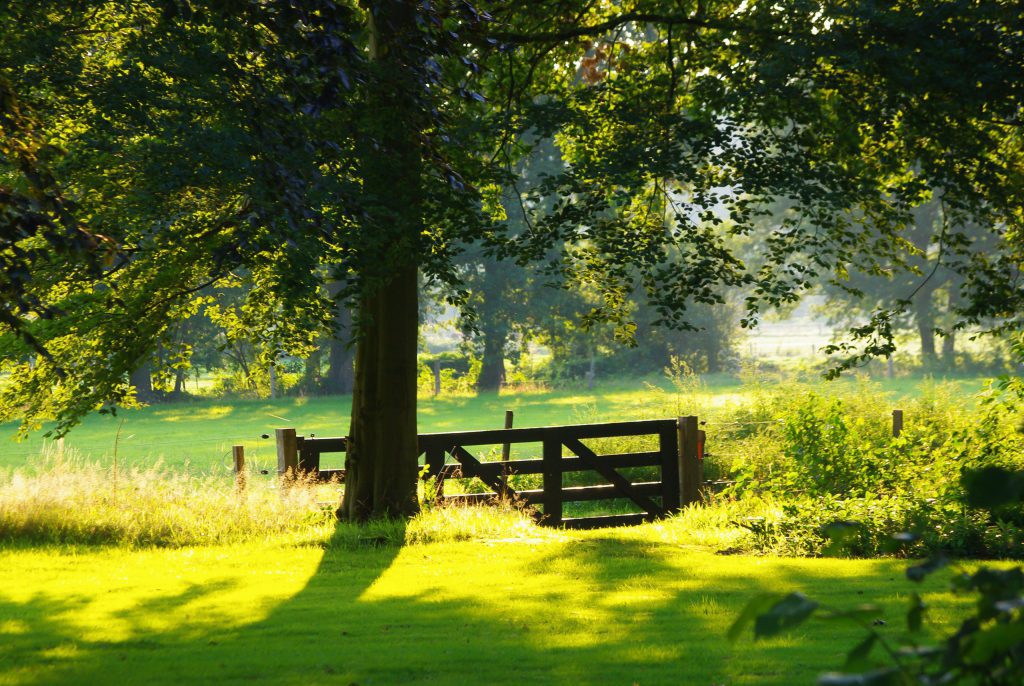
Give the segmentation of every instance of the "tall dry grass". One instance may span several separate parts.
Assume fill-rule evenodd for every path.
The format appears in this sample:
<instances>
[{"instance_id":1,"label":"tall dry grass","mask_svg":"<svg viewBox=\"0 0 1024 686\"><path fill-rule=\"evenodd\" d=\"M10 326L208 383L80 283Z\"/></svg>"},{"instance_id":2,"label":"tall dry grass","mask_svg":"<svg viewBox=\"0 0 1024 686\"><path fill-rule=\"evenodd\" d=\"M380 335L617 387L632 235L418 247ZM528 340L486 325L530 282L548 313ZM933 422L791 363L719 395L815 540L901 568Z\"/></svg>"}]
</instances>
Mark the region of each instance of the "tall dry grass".
<instances>
[{"instance_id":1,"label":"tall dry grass","mask_svg":"<svg viewBox=\"0 0 1024 686\"><path fill-rule=\"evenodd\" d=\"M188 546L231 543L285 537L298 543L328 540L335 526L332 508L321 504L322 488L315 484L300 482L282 489L276 479L249 479L246 490L240 494L231 478L169 469L160 465L114 469L82 460L74 454L62 455L50 450L31 466L0 473L0 540L11 542L143 546Z\"/></svg>"},{"instance_id":2,"label":"tall dry grass","mask_svg":"<svg viewBox=\"0 0 1024 686\"><path fill-rule=\"evenodd\" d=\"M361 525L338 523L333 513L340 494L338 486L300 480L284 485L274 477L249 476L245 490L240 492L231 476L193 473L160 465L114 469L51 449L43 453L31 466L0 472L0 544L114 545L132 547L184 547L270 541L292 545L359 547L370 545L396 545L467 540L534 537L548 535L533 523L528 514L510 506L488 507L427 507L409 522L383 520Z\"/></svg>"}]
</instances>

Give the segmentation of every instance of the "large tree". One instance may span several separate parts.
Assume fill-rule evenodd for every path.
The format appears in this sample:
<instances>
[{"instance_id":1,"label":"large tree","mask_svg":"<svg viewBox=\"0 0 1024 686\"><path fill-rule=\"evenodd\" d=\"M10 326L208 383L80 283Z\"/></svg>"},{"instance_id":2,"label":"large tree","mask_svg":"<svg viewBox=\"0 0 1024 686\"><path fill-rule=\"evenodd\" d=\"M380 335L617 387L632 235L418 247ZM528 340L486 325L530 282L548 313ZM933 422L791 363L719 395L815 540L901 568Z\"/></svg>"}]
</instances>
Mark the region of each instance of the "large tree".
<instances>
[{"instance_id":1,"label":"large tree","mask_svg":"<svg viewBox=\"0 0 1024 686\"><path fill-rule=\"evenodd\" d=\"M6 117L0 124L49 146L53 179L32 177L38 157L0 149L3 225L22 227L2 248L26 269L6 287L4 358L15 382L5 390L32 416L55 408L67 426L86 411L124 399L127 375L169 332L169 322L188 314L189 294L241 267L254 279L249 311L274 348L309 344L317 330L331 328L336 306L324 280L342 284L337 299L352 305L357 335L349 478L340 514L355 519L415 510L417 285L419 276L458 288L457 252L465 242L597 290L602 298L586 319L609 319L628 334L627 298L642 292L663 324L685 326L687 303L720 303L726 285L748 288L748 317L838 273L906 262L906 217L931 188L940 191L951 210L997 228L1005 250L977 270L968 246L955 246L979 308L996 289L1016 289L996 268L1018 265L1021 174L1021 8L1015 3L959 0L845 1L553 0L518 2L167 0L139 3L11 1L0 8L0 74L30 117ZM489 210L534 141L555 139L566 166L524 195L526 205L558 198L521 232ZM731 249L730 234L746 234L777 197L791 205L793 217L770 236L754 270ZM32 193L39 195L45 222L25 223ZM34 349L47 359L31 369L16 362ZM77 213L67 207L58 191L78 201ZM49 243L76 259L53 258Z\"/></svg>"}]
</instances>

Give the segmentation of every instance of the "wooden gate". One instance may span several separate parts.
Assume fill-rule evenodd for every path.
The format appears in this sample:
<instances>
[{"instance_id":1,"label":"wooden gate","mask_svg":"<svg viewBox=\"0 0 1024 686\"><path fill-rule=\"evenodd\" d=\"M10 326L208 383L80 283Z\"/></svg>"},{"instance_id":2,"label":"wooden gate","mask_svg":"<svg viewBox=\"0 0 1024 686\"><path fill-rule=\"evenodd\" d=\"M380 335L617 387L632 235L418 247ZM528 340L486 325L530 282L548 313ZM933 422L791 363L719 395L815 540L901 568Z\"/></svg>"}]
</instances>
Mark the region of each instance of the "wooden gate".
<instances>
[{"instance_id":1,"label":"wooden gate","mask_svg":"<svg viewBox=\"0 0 1024 686\"><path fill-rule=\"evenodd\" d=\"M419 434L419 450L426 466L425 478L434 479L434 496L438 501L477 503L505 496L542 509L537 520L545 526L580 528L627 525L652 520L678 511L682 505L698 502L701 479L696 416L673 419L529 428ZM346 438L319 438L296 436L294 429L277 429L279 474L301 471L317 473L320 479L344 478L344 470L320 470L320 453L345 452ZM639 509L639 513L582 517L563 517L563 503L625 498ZM586 439L646 436L657 437L657 450L600 455L582 442ZM482 461L469 449L481 446L522 444L541 444L541 458L501 461ZM475 478L484 485L489 492L451 495L444 494L444 481L454 478ZM564 486L564 474L576 472L594 472L607 483L587 486ZM542 487L517 491L509 485L509 476L540 474ZM638 467L658 467L658 480L634 482L619 470Z\"/></svg>"},{"instance_id":2,"label":"wooden gate","mask_svg":"<svg viewBox=\"0 0 1024 686\"><path fill-rule=\"evenodd\" d=\"M480 502L497 497L509 497L543 509L538 521L547 526L578 528L626 525L649 521L678 511L681 505L696 501L696 489L684 489L695 493L692 498L683 498L683 465L697 460L695 441L685 441L686 422L671 420L649 420L629 422L428 434L420 434L419 445L427 466L427 476L435 478L436 498L445 501ZM484 463L468 449L475 445L541 443L542 458ZM584 517L563 517L564 502L592 501L606 499L627 499L640 509L640 513ZM584 444L582 440L631 436L657 436L658 449L654 451L612 454L599 454ZM476 478L489 489L488 493L444 495L444 482L451 478ZM596 472L607 484L588 486L564 486L563 475L572 472ZM542 488L516 491L508 485L508 476L524 474L542 474ZM633 482L618 470L637 467L659 467L659 480ZM684 448L694 442L692 460ZM691 418L695 433L697 418Z\"/></svg>"}]
</instances>

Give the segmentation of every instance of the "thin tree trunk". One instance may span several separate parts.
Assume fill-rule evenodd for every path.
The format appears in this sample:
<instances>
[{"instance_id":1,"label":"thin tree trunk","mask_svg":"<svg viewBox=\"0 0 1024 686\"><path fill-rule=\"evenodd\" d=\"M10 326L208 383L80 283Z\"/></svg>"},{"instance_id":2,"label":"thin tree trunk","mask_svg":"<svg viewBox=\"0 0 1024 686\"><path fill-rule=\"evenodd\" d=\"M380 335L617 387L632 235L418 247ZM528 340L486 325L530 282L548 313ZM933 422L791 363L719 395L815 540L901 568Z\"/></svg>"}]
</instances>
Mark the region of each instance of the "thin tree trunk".
<instances>
[{"instance_id":1,"label":"thin tree trunk","mask_svg":"<svg viewBox=\"0 0 1024 686\"><path fill-rule=\"evenodd\" d=\"M949 324L945 327L942 343L942 360L945 367L952 369L956 367L956 332L953 327L952 322L956 316L956 310L960 303L960 279L955 279L948 285L947 312L945 319Z\"/></svg>"},{"instance_id":2,"label":"thin tree trunk","mask_svg":"<svg viewBox=\"0 0 1024 686\"><path fill-rule=\"evenodd\" d=\"M944 332L942 340L942 348L941 352L943 364L950 368L954 367L956 363L956 334L954 330L950 329Z\"/></svg>"},{"instance_id":3,"label":"thin tree trunk","mask_svg":"<svg viewBox=\"0 0 1024 686\"><path fill-rule=\"evenodd\" d=\"M507 291L509 286L508 267L493 259L484 262L484 275L481 291L482 300L479 309L483 347L480 374L477 381L477 391L498 391L505 383L504 353L509 333L508 315L506 303Z\"/></svg>"},{"instance_id":4,"label":"thin tree trunk","mask_svg":"<svg viewBox=\"0 0 1024 686\"><path fill-rule=\"evenodd\" d=\"M929 289L923 289L914 299L914 314L921 345L922 362L927 363L934 362L936 355L935 335L934 331L935 321L932 300L933 292Z\"/></svg>"}]
</instances>

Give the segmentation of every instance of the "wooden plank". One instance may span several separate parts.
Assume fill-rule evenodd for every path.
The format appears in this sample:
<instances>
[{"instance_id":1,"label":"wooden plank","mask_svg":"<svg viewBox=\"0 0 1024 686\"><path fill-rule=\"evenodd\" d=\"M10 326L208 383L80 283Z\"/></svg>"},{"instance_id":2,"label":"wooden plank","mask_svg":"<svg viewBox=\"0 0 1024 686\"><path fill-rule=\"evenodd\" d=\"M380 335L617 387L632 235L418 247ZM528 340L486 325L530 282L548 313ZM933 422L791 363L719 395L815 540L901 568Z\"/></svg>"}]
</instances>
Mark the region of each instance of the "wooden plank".
<instances>
[{"instance_id":1,"label":"wooden plank","mask_svg":"<svg viewBox=\"0 0 1024 686\"><path fill-rule=\"evenodd\" d=\"M898 438L901 434L903 430L904 416L903 410L898 409L892 411L892 433L893 437Z\"/></svg>"},{"instance_id":2,"label":"wooden plank","mask_svg":"<svg viewBox=\"0 0 1024 686\"><path fill-rule=\"evenodd\" d=\"M700 503L700 489L702 482L700 464L698 453L699 428L697 416L686 416L678 419L680 457L681 501L683 506Z\"/></svg>"},{"instance_id":3,"label":"wooden plank","mask_svg":"<svg viewBox=\"0 0 1024 686\"><path fill-rule=\"evenodd\" d=\"M319 454L347 452L347 437L307 437L303 440L306 444L312 446Z\"/></svg>"},{"instance_id":4,"label":"wooden plank","mask_svg":"<svg viewBox=\"0 0 1024 686\"><path fill-rule=\"evenodd\" d=\"M245 470L244 445L233 445L232 450L236 483L236 489L240 492L244 491L246 487L247 477L247 473Z\"/></svg>"},{"instance_id":5,"label":"wooden plank","mask_svg":"<svg viewBox=\"0 0 1024 686\"><path fill-rule=\"evenodd\" d=\"M681 508L681 492L680 473L681 469L678 446L678 431L674 425L662 430L659 436L659 447L662 460L661 468L662 498L663 509L666 514L677 513Z\"/></svg>"},{"instance_id":6,"label":"wooden plank","mask_svg":"<svg viewBox=\"0 0 1024 686\"><path fill-rule=\"evenodd\" d=\"M542 474L543 489L542 502L544 513L543 524L556 527L561 526L562 520L562 472L561 468L562 452L562 442L554 438L550 438L543 443L543 456L544 470Z\"/></svg>"},{"instance_id":7,"label":"wooden plank","mask_svg":"<svg viewBox=\"0 0 1024 686\"><path fill-rule=\"evenodd\" d=\"M297 442L296 431L292 428L277 428L275 432L278 460L278 475L282 477L290 473L293 477L297 470L298 463Z\"/></svg>"},{"instance_id":8,"label":"wooden plank","mask_svg":"<svg viewBox=\"0 0 1024 686\"><path fill-rule=\"evenodd\" d=\"M562 502L576 502L619 499L623 497L614 485L608 484L590 486L568 487L562 487ZM473 504L493 500L495 494L489 493L481 494L458 494L444 496L445 502L451 501L457 503L463 502ZM516 498L520 501L530 505L543 505L543 489L518 490ZM661 495L662 482L641 482L632 485L636 490L644 495L653 496Z\"/></svg>"},{"instance_id":9,"label":"wooden plank","mask_svg":"<svg viewBox=\"0 0 1024 686\"><path fill-rule=\"evenodd\" d=\"M448 452L462 465L464 476L477 478L482 481L497 494L507 492L508 497L515 498L516 494L514 490L503 486L499 477L488 469L481 469L483 464L461 446L454 446ZM490 463L501 469L500 464Z\"/></svg>"},{"instance_id":10,"label":"wooden plank","mask_svg":"<svg viewBox=\"0 0 1024 686\"><path fill-rule=\"evenodd\" d=\"M650 498L634 490L632 482L627 479L603 462L596 454L575 438L566 438L562 441L570 450L577 454L580 460L602 476L615 486L622 496L631 500L648 513L657 514L665 514L665 509L657 504Z\"/></svg>"},{"instance_id":11,"label":"wooden plank","mask_svg":"<svg viewBox=\"0 0 1024 686\"><path fill-rule=\"evenodd\" d=\"M564 519L562 523L567 529L586 529L637 525L646 522L654 521L657 517L650 513L613 515Z\"/></svg>"},{"instance_id":12,"label":"wooden plank","mask_svg":"<svg viewBox=\"0 0 1024 686\"><path fill-rule=\"evenodd\" d=\"M511 444L506 442L502 445L501 462L506 463L510 462L511 452ZM505 414L504 429L509 429L513 428L514 414L513 410L506 410ZM507 487L508 477L508 469L503 469L501 480L503 488Z\"/></svg>"},{"instance_id":13,"label":"wooden plank","mask_svg":"<svg viewBox=\"0 0 1024 686\"><path fill-rule=\"evenodd\" d=\"M631 468L657 466L661 465L662 457L659 452L646 452L642 453L613 454L601 456L602 462L613 468ZM528 460L513 460L507 463L495 462L481 462L479 469L486 471L491 470L498 478L506 469L508 474L544 474L544 463L542 459L532 459ZM575 457L563 457L558 468L563 472L590 471L590 467L585 464ZM457 478L451 472L457 465L445 465L445 478Z\"/></svg>"},{"instance_id":14,"label":"wooden plank","mask_svg":"<svg viewBox=\"0 0 1024 686\"><path fill-rule=\"evenodd\" d=\"M313 441L316 440L298 436L297 441L298 456L297 471L299 472L306 473L319 471L320 461L320 454L317 450Z\"/></svg>"},{"instance_id":15,"label":"wooden plank","mask_svg":"<svg viewBox=\"0 0 1024 686\"><path fill-rule=\"evenodd\" d=\"M445 450L454 445L468 446L483 445L497 445L507 443L542 443L551 438L560 439L567 436L581 439L644 435L657 435L665 426L673 424L674 420L643 420L627 422L614 422L599 424L569 425L560 426L439 433L427 433L419 435L421 449L439 445Z\"/></svg>"}]
</instances>

